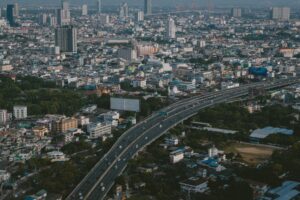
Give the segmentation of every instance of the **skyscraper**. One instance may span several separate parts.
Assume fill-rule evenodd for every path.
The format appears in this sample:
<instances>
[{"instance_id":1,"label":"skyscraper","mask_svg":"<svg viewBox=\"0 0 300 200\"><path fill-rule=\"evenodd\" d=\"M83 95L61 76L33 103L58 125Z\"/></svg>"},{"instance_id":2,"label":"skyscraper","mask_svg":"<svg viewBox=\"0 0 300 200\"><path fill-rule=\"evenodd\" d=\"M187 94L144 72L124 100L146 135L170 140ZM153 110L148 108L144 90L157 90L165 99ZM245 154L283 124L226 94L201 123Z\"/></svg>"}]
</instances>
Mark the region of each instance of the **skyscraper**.
<instances>
[{"instance_id":1,"label":"skyscraper","mask_svg":"<svg viewBox=\"0 0 300 200\"><path fill-rule=\"evenodd\" d=\"M144 11L145 15L148 15L152 14L152 0L144 0Z\"/></svg>"},{"instance_id":2,"label":"skyscraper","mask_svg":"<svg viewBox=\"0 0 300 200\"><path fill-rule=\"evenodd\" d=\"M61 4L61 8L65 10L69 10L69 4L68 0L62 0Z\"/></svg>"},{"instance_id":3,"label":"skyscraper","mask_svg":"<svg viewBox=\"0 0 300 200\"><path fill-rule=\"evenodd\" d=\"M175 21L171 18L169 18L168 21L167 25L167 29L166 34L167 38L173 39L176 38L176 28Z\"/></svg>"},{"instance_id":4,"label":"skyscraper","mask_svg":"<svg viewBox=\"0 0 300 200\"><path fill-rule=\"evenodd\" d=\"M14 5L14 15L15 17L19 17L19 5L20 4L16 3Z\"/></svg>"},{"instance_id":5,"label":"skyscraper","mask_svg":"<svg viewBox=\"0 0 300 200\"><path fill-rule=\"evenodd\" d=\"M231 13L232 17L238 18L242 17L242 9L240 8L232 8Z\"/></svg>"},{"instance_id":6,"label":"skyscraper","mask_svg":"<svg viewBox=\"0 0 300 200\"><path fill-rule=\"evenodd\" d=\"M136 14L136 20L139 22L144 20L144 12L142 11L138 11Z\"/></svg>"},{"instance_id":7,"label":"skyscraper","mask_svg":"<svg viewBox=\"0 0 300 200\"><path fill-rule=\"evenodd\" d=\"M12 4L8 4L7 7L6 14L6 18L10 26L15 26L15 22L14 9L15 6Z\"/></svg>"},{"instance_id":8,"label":"skyscraper","mask_svg":"<svg viewBox=\"0 0 300 200\"><path fill-rule=\"evenodd\" d=\"M57 22L59 26L62 26L69 25L71 21L69 6L69 4L67 0L62 0L61 5L61 9L58 9L57 12Z\"/></svg>"},{"instance_id":9,"label":"skyscraper","mask_svg":"<svg viewBox=\"0 0 300 200\"><path fill-rule=\"evenodd\" d=\"M71 21L70 12L69 10L62 9L58 9L57 12L57 17L58 25L61 26L69 25Z\"/></svg>"},{"instance_id":10,"label":"skyscraper","mask_svg":"<svg viewBox=\"0 0 300 200\"><path fill-rule=\"evenodd\" d=\"M82 15L84 16L88 14L88 7L85 3L83 6L82 4Z\"/></svg>"},{"instance_id":11,"label":"skyscraper","mask_svg":"<svg viewBox=\"0 0 300 200\"><path fill-rule=\"evenodd\" d=\"M102 13L102 0L97 0L97 6L96 4L97 11L98 13Z\"/></svg>"},{"instance_id":12,"label":"skyscraper","mask_svg":"<svg viewBox=\"0 0 300 200\"><path fill-rule=\"evenodd\" d=\"M122 3L120 7L119 14L120 18L127 18L128 16L128 9L129 11L128 4L127 3L123 3L123 5Z\"/></svg>"},{"instance_id":13,"label":"skyscraper","mask_svg":"<svg viewBox=\"0 0 300 200\"><path fill-rule=\"evenodd\" d=\"M271 9L273 10L272 11L271 13L272 19L277 20L289 20L290 18L290 8L288 7L275 7Z\"/></svg>"},{"instance_id":14,"label":"skyscraper","mask_svg":"<svg viewBox=\"0 0 300 200\"><path fill-rule=\"evenodd\" d=\"M77 29L74 27L70 25L68 26L64 26L56 28L55 33L55 45L60 47L61 52L70 53L76 53L77 51Z\"/></svg>"}]
</instances>

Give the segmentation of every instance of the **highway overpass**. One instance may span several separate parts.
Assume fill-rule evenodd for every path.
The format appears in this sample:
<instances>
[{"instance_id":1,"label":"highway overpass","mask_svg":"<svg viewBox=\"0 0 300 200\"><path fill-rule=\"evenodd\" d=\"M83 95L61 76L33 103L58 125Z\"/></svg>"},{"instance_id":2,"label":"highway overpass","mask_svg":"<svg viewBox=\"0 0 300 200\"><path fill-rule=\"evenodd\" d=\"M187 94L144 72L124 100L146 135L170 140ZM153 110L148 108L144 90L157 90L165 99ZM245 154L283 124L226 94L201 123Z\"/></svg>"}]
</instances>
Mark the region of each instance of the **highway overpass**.
<instances>
[{"instance_id":1,"label":"highway overpass","mask_svg":"<svg viewBox=\"0 0 300 200\"><path fill-rule=\"evenodd\" d=\"M66 199L69 200L77 199L94 200L103 200L113 185L115 180L125 169L129 160L145 147L150 144L165 133L170 129L185 120L197 114L202 109L213 106L217 104L228 102L240 97L247 96L250 88L258 87L270 90L287 86L298 83L300 82L298 79L286 79L270 82L262 82L249 84L241 86L238 88L223 90L181 100L153 114L128 130L121 136L113 146L95 166L91 170ZM163 115L159 113L166 113Z\"/></svg>"}]
</instances>

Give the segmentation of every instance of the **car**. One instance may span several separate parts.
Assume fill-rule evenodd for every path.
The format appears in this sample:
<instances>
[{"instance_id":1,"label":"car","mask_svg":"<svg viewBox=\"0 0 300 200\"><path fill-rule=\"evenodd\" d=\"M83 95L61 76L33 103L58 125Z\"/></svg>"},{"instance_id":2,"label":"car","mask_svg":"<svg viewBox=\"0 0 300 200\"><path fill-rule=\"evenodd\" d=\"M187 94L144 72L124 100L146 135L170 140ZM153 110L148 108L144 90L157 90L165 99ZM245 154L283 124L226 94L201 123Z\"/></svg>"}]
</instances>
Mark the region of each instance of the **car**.
<instances>
[{"instance_id":1,"label":"car","mask_svg":"<svg viewBox=\"0 0 300 200\"><path fill-rule=\"evenodd\" d=\"M101 189L102 192L105 191L105 187L103 186Z\"/></svg>"}]
</instances>

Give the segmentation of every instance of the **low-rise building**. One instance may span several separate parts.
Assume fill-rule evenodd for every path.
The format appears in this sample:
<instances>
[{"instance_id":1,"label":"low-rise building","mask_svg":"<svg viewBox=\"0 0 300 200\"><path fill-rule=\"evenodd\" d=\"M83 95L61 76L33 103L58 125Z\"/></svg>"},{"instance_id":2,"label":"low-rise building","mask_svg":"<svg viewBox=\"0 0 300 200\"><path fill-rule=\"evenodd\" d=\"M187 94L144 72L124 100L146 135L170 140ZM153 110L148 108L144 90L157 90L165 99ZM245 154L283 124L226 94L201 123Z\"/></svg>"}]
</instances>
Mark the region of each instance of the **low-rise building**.
<instances>
[{"instance_id":1,"label":"low-rise building","mask_svg":"<svg viewBox=\"0 0 300 200\"><path fill-rule=\"evenodd\" d=\"M192 177L184 181L180 182L180 187L182 191L187 192L202 193L206 192L209 188L208 187L208 180L205 178Z\"/></svg>"},{"instance_id":2,"label":"low-rise building","mask_svg":"<svg viewBox=\"0 0 300 200\"><path fill-rule=\"evenodd\" d=\"M177 163L184 159L184 152L181 150L178 150L171 152L169 156L170 158L170 162L173 164Z\"/></svg>"},{"instance_id":3,"label":"low-rise building","mask_svg":"<svg viewBox=\"0 0 300 200\"><path fill-rule=\"evenodd\" d=\"M179 139L177 137L173 136L171 137L169 137L165 138L165 144L173 146L175 146L179 144Z\"/></svg>"},{"instance_id":4,"label":"low-rise building","mask_svg":"<svg viewBox=\"0 0 300 200\"><path fill-rule=\"evenodd\" d=\"M57 151L51 151L53 152L48 152L47 154L47 158L51 160L51 162L58 162L70 160L67 158L66 158L65 154L63 152Z\"/></svg>"},{"instance_id":5,"label":"low-rise building","mask_svg":"<svg viewBox=\"0 0 300 200\"><path fill-rule=\"evenodd\" d=\"M63 118L53 121L52 126L52 130L57 133L61 133L65 132L70 129L77 128L78 126L78 122L76 118L67 118L63 117Z\"/></svg>"},{"instance_id":6,"label":"low-rise building","mask_svg":"<svg viewBox=\"0 0 300 200\"><path fill-rule=\"evenodd\" d=\"M10 179L11 175L10 173L5 170L0 170L0 184Z\"/></svg>"},{"instance_id":7,"label":"low-rise building","mask_svg":"<svg viewBox=\"0 0 300 200\"><path fill-rule=\"evenodd\" d=\"M40 138L42 138L48 133L49 133L48 127L47 129L45 126L35 126L37 127L33 127L32 130L35 135L36 136Z\"/></svg>"},{"instance_id":8,"label":"low-rise building","mask_svg":"<svg viewBox=\"0 0 300 200\"><path fill-rule=\"evenodd\" d=\"M281 186L274 188L268 191L262 198L262 200L288 200L299 199L300 195L300 189L299 191L300 182L294 181L284 181Z\"/></svg>"},{"instance_id":9,"label":"low-rise building","mask_svg":"<svg viewBox=\"0 0 300 200\"><path fill-rule=\"evenodd\" d=\"M110 124L100 123L92 123L87 126L87 131L88 135L91 139L95 139L101 137L105 135L110 135L111 133L111 126Z\"/></svg>"}]
</instances>

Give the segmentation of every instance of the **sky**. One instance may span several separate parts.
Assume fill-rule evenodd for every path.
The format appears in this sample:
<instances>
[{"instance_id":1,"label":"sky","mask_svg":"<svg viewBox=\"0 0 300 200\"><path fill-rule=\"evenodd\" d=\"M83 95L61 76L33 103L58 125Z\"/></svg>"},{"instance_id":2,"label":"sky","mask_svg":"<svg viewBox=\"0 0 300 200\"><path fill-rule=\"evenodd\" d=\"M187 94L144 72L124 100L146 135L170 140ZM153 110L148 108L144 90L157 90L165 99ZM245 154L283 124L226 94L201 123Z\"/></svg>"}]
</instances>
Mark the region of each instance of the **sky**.
<instances>
[{"instance_id":1,"label":"sky","mask_svg":"<svg viewBox=\"0 0 300 200\"><path fill-rule=\"evenodd\" d=\"M247 7L249 6L254 7L258 7L265 6L263 7L282 6L287 6L300 8L300 0L194 0L198 5L203 7L208 5L208 1L212 1L216 7L231 7L236 6ZM8 3L14 2L18 2L22 5L30 6L31 5L59 5L60 0L0 0L4 5ZM184 5L190 5L192 2L192 0L153 0L153 6L160 6L177 5L175 4ZM123 2L127 2L129 5L133 5L142 6L144 1L145 0L102 0L104 5L118 5ZM94 0L69 0L70 3L76 5L88 4L91 5L96 1Z\"/></svg>"}]
</instances>

